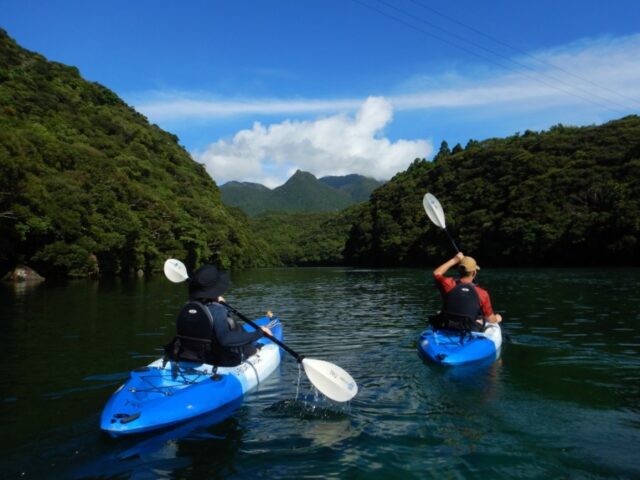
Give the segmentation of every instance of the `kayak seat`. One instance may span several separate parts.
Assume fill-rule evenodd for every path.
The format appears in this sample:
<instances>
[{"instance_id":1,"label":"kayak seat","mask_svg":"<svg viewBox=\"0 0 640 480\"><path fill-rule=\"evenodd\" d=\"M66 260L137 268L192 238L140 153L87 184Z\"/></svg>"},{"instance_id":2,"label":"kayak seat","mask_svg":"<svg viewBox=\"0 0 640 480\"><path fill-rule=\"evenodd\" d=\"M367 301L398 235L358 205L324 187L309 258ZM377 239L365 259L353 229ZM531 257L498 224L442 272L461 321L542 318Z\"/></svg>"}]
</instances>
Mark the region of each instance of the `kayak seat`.
<instances>
[{"instance_id":1,"label":"kayak seat","mask_svg":"<svg viewBox=\"0 0 640 480\"><path fill-rule=\"evenodd\" d=\"M180 360L203 363L209 363L211 354L212 345L213 319L209 310L205 305L199 302L193 301L186 304L179 313L176 322L176 334L173 340L164 347L165 353L165 359Z\"/></svg>"},{"instance_id":2,"label":"kayak seat","mask_svg":"<svg viewBox=\"0 0 640 480\"><path fill-rule=\"evenodd\" d=\"M438 312L437 314L429 317L429 323L433 328L435 330L452 330L464 332L480 331L483 329L483 325L477 323L475 318L450 312Z\"/></svg>"}]
</instances>

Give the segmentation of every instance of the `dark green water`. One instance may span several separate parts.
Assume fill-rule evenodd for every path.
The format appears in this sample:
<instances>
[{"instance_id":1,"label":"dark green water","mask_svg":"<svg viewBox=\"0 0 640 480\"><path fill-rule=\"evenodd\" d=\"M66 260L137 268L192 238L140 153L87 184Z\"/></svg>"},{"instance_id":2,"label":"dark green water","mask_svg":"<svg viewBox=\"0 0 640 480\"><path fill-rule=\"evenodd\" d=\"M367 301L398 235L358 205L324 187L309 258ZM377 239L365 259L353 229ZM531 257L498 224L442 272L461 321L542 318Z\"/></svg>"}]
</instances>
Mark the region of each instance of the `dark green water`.
<instances>
[{"instance_id":1,"label":"dark green water","mask_svg":"<svg viewBox=\"0 0 640 480\"><path fill-rule=\"evenodd\" d=\"M279 269L235 272L227 300L245 314L256 317L270 308L283 319L287 344L309 357L325 359L344 367L359 382L360 394L347 406L316 398L304 374L298 387L298 365L287 355L280 369L223 422L214 416L159 435L113 442L101 436L98 426L101 408L129 370L152 361L172 335L174 318L184 298L184 285L171 284L161 277L140 281L81 281L17 291L0 286L0 336L4 350L0 367L0 478L497 478L640 478L640 270L482 270L479 282L490 290L495 308L504 314L507 339L500 357L493 365L447 368L423 364L416 353L416 341L428 315L440 305L427 270Z\"/></svg>"}]
</instances>

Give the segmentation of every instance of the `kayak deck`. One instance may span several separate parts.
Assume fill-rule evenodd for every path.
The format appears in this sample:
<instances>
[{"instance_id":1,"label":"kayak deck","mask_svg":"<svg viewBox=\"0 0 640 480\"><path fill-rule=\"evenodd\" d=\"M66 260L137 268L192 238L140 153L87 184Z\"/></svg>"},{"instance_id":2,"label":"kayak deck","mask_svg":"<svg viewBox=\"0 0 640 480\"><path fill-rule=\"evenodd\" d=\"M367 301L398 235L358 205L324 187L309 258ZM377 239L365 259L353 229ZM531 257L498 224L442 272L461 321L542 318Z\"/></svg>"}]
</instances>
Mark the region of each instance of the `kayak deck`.
<instances>
[{"instance_id":1,"label":"kayak deck","mask_svg":"<svg viewBox=\"0 0 640 480\"><path fill-rule=\"evenodd\" d=\"M110 398L104 408L101 417L101 429L113 437L150 431L170 426L222 408L226 405L241 398L244 394L257 386L272 373L280 364L281 356L280 347L264 337L258 341L260 348L256 353L237 366L216 368L211 365L183 361L177 362L169 361L163 366L163 359L158 359L147 366L134 369L129 378ZM282 340L282 328L279 322L272 329L273 336ZM264 317L254 322L264 326L274 319ZM245 325L246 330L253 330L251 326Z\"/></svg>"},{"instance_id":2,"label":"kayak deck","mask_svg":"<svg viewBox=\"0 0 640 480\"><path fill-rule=\"evenodd\" d=\"M501 327L497 324L489 324L483 332L463 332L452 330L434 330L430 328L422 332L418 341L418 350L420 355L438 364L454 366L477 361L493 356L497 358L502 342Z\"/></svg>"}]
</instances>

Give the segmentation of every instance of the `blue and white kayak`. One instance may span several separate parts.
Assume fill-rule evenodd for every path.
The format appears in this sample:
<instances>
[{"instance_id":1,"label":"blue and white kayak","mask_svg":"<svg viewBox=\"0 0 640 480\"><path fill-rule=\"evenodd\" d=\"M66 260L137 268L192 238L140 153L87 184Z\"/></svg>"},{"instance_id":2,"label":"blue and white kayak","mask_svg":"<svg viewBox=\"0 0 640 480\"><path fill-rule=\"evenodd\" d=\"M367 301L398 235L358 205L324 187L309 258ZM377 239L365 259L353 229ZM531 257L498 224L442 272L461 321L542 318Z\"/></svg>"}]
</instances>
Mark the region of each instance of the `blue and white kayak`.
<instances>
[{"instance_id":1,"label":"blue and white kayak","mask_svg":"<svg viewBox=\"0 0 640 480\"><path fill-rule=\"evenodd\" d=\"M438 364L451 366L464 364L490 358L497 359L502 343L502 336L499 324L488 324L483 332L470 332L464 333L454 330L434 330L430 327L420 335L418 342L418 351L421 357L426 358Z\"/></svg>"},{"instance_id":2,"label":"blue and white kayak","mask_svg":"<svg viewBox=\"0 0 640 480\"><path fill-rule=\"evenodd\" d=\"M163 367L163 360L159 359L144 367L137 368L130 373L130 377L110 398L104 408L101 417L101 429L113 437L140 433L168 427L224 408L231 403L241 401L243 395L257 386L276 370L281 360L281 349L264 336L257 341L262 345L256 353L236 367L218 367L217 371L213 365L182 361L177 364L169 360ZM272 333L278 340L282 340L283 334L282 327L279 321L271 328ZM277 317L264 317L254 321L259 325L267 325ZM255 330L245 323L244 328L249 331Z\"/></svg>"}]
</instances>

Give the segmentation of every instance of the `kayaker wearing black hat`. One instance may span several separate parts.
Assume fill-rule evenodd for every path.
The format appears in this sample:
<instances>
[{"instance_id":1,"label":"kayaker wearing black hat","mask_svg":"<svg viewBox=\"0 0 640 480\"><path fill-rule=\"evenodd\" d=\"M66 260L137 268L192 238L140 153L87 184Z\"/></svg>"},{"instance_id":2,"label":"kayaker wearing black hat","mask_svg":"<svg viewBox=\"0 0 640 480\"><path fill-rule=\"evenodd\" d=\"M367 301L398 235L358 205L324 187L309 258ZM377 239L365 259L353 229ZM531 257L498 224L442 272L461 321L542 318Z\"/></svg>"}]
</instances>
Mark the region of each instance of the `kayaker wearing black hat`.
<instances>
[{"instance_id":1,"label":"kayaker wearing black hat","mask_svg":"<svg viewBox=\"0 0 640 480\"><path fill-rule=\"evenodd\" d=\"M460 329L467 328L477 331L483 330L484 322L495 323L500 323L502 319L501 314L494 314L488 291L474 284L474 280L480 268L472 257L464 256L460 251L456 256L441 265L433 271L433 275L443 297L444 305L438 321L450 325L458 325ZM447 271L457 265L460 278L457 280L444 276ZM466 319L471 321L465 325Z\"/></svg>"},{"instance_id":2,"label":"kayaker wearing black hat","mask_svg":"<svg viewBox=\"0 0 640 480\"><path fill-rule=\"evenodd\" d=\"M263 332L271 335L270 329L261 326L262 330L249 332L243 329L229 314L228 310L219 302L224 301L222 295L228 288L230 281L229 273L221 271L213 265L204 265L191 274L189 285L189 301L198 302L207 307L211 314L213 321L211 341L211 363L222 366L231 366L239 364L246 358L252 355L256 352L255 342L263 336Z\"/></svg>"}]
</instances>

